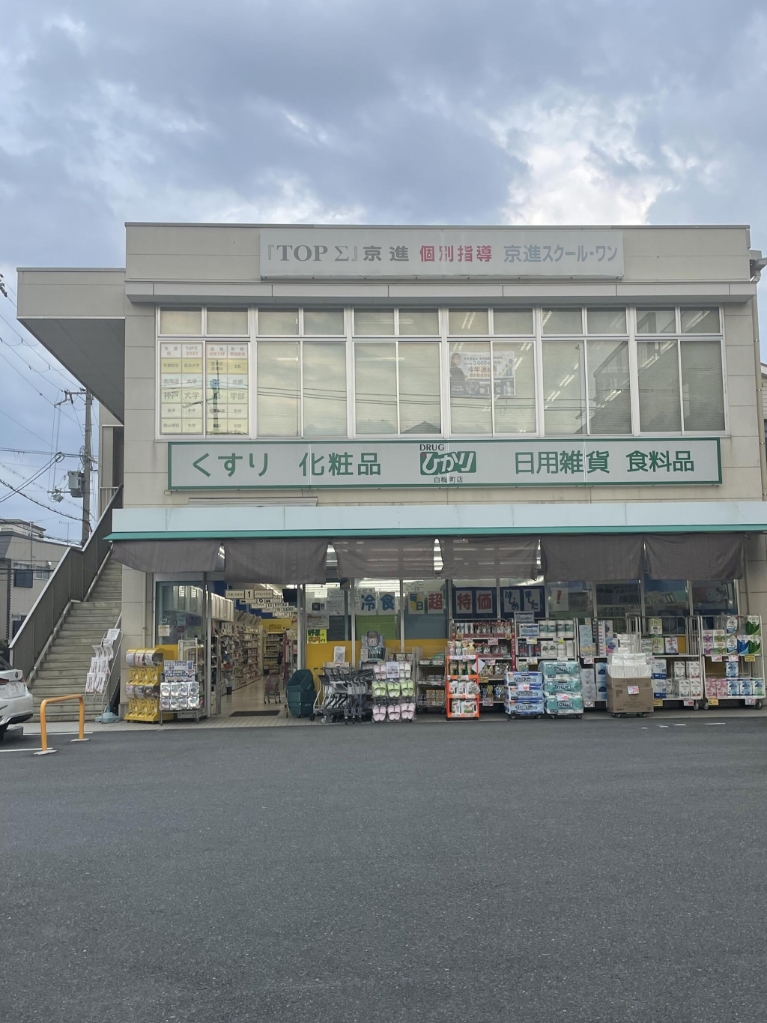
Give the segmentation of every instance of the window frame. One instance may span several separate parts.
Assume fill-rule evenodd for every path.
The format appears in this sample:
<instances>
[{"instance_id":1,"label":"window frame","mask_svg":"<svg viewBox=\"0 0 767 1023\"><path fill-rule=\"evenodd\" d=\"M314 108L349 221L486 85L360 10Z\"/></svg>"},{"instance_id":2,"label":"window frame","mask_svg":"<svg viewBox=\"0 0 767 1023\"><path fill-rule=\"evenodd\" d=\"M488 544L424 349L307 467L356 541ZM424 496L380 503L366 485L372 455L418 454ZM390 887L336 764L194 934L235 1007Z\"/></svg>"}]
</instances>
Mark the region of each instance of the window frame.
<instances>
[{"instance_id":1,"label":"window frame","mask_svg":"<svg viewBox=\"0 0 767 1023\"><path fill-rule=\"evenodd\" d=\"M351 410L352 428L348 439L369 440L373 439L390 440L416 440L433 441L438 438L445 439L444 396L443 341L441 337L430 335L415 336L411 334L401 338L397 335L369 336L354 336L349 346L352 366ZM393 344L395 348L395 387L397 431L393 433L380 435L357 432L356 399L356 345L377 344L382 343ZM425 344L434 345L437 349L437 365L439 376L439 402L441 422L439 431L435 433L419 434L401 432L400 358L399 353L400 344L407 346L415 344Z\"/></svg>"},{"instance_id":2,"label":"window frame","mask_svg":"<svg viewBox=\"0 0 767 1023\"><path fill-rule=\"evenodd\" d=\"M400 306L393 303L394 334L354 335L354 304L327 303L327 309L342 310L344 334L305 334L305 311L325 309L325 303L248 305L248 335L212 335L208 333L208 306L200 303L202 333L198 335L160 334L162 312L166 309L198 309L194 304L157 306L155 312L155 438L157 442L271 439L258 433L258 343L299 342L300 380L300 432L296 438L273 438L277 441L321 439L304 437L304 368L303 345L316 342L345 344L346 359L346 434L327 440L387 439L444 440L537 439L560 436L544 432L543 344L583 341L586 432L566 436L582 438L614 435L592 433L589 414L588 374L590 341L628 341L631 431L615 437L727 437L731 431L727 374L726 325L723 305L653 301L625 303L627 334L590 334L587 329L588 309L600 309L598 302L584 298L580 303L566 302L553 308L581 308L581 334L543 334L543 313L552 306L539 302L516 302L505 307L491 300L475 307L488 315L488 334L449 334L449 311L474 308L476 303L424 303L423 309L437 312L438 334L400 335ZM356 397L355 344L384 341L395 344L397 380L397 421L400 428L399 344L439 344L440 404L441 432L425 435L399 434L358 434L356 430ZM207 343L248 343L249 429L248 434L212 434L207 432ZM161 343L201 343L203 352L203 402L202 433L161 433ZM450 342L489 343L491 367L491 432L484 435L453 432L449 382ZM676 341L679 378L681 419L679 431L642 431L640 421L638 342ZM499 432L496 428L494 369L494 342L532 343L535 409L535 430L524 433ZM720 347L724 417L724 430L685 430L681 341L689 342L718 340ZM259 335L259 310L298 309L298 335ZM720 334L683 333L681 329L681 309L718 308ZM637 318L644 309L674 309L675 333L637 334ZM496 333L495 309L532 310L532 334ZM390 308L383 303L360 308ZM232 304L232 308L243 309L243 303ZM211 309L227 308L217 303ZM610 302L604 308L619 307Z\"/></svg>"}]
</instances>

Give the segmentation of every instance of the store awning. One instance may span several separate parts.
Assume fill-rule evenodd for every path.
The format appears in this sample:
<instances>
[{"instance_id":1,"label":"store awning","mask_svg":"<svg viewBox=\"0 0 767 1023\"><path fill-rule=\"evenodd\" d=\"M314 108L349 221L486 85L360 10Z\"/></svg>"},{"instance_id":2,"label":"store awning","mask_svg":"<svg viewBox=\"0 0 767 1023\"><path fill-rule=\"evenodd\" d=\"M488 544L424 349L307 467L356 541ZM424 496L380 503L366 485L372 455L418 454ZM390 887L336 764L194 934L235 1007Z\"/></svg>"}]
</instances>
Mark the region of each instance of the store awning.
<instances>
[{"instance_id":1,"label":"store awning","mask_svg":"<svg viewBox=\"0 0 767 1023\"><path fill-rule=\"evenodd\" d=\"M713 535L681 534L672 536L650 535L645 537L647 572L651 579L684 579L729 580L743 578L745 571L745 540L743 535L717 534Z\"/></svg>"},{"instance_id":2,"label":"store awning","mask_svg":"<svg viewBox=\"0 0 767 1023\"><path fill-rule=\"evenodd\" d=\"M164 540L119 540L113 543L113 556L116 561L138 571L150 573L165 573L193 571L206 572L215 572L224 566L219 556L220 544L218 540L202 539L176 539L172 541Z\"/></svg>"},{"instance_id":3,"label":"store awning","mask_svg":"<svg viewBox=\"0 0 767 1023\"><path fill-rule=\"evenodd\" d=\"M643 535L590 534L577 536L562 536L544 535L541 540L541 549L543 572L548 581L561 581L596 579L607 582L640 578L642 574L643 550ZM698 536L698 541L703 543L704 537Z\"/></svg>"},{"instance_id":4,"label":"store awning","mask_svg":"<svg viewBox=\"0 0 767 1023\"><path fill-rule=\"evenodd\" d=\"M538 576L538 537L455 537L440 537L443 568L441 575L445 578L467 580L482 580L500 578L529 579Z\"/></svg>"},{"instance_id":5,"label":"store awning","mask_svg":"<svg viewBox=\"0 0 767 1023\"><path fill-rule=\"evenodd\" d=\"M434 543L431 537L402 537L394 538L332 539L338 562L338 575L342 578L393 579L425 579L435 577L434 558Z\"/></svg>"},{"instance_id":6,"label":"store awning","mask_svg":"<svg viewBox=\"0 0 767 1023\"><path fill-rule=\"evenodd\" d=\"M277 584L300 583L324 584L326 580L326 559L328 543L324 538L273 538L226 539L225 544L226 563L225 568L227 580L233 583L267 581Z\"/></svg>"}]
</instances>

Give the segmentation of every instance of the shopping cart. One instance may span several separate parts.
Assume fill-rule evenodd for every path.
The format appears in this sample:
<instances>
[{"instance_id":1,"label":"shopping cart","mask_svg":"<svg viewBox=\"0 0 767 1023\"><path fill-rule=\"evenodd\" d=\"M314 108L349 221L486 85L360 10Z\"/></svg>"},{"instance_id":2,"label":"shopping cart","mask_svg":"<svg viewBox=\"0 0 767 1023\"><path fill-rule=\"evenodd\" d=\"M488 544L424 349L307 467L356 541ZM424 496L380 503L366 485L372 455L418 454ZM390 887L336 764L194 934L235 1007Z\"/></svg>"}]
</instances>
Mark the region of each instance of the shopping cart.
<instances>
[{"instance_id":1,"label":"shopping cart","mask_svg":"<svg viewBox=\"0 0 767 1023\"><path fill-rule=\"evenodd\" d=\"M315 715L321 717L324 722L338 721L351 722L369 719L371 715L371 687L374 673L369 669L357 670L327 667L320 677L321 688L318 694L314 710Z\"/></svg>"},{"instance_id":2,"label":"shopping cart","mask_svg":"<svg viewBox=\"0 0 767 1023\"><path fill-rule=\"evenodd\" d=\"M281 703L281 680L279 675L272 675L268 673L264 677L264 703L271 703L273 698L277 703Z\"/></svg>"}]
</instances>

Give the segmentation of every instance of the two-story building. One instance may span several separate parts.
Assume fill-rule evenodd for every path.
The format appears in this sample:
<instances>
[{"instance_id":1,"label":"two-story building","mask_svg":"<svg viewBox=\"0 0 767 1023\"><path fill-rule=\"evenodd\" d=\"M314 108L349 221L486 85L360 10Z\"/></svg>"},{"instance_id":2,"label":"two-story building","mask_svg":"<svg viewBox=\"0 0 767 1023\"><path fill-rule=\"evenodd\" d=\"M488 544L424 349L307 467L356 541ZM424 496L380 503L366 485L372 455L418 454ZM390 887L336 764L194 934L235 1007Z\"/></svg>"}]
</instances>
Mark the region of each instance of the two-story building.
<instances>
[{"instance_id":1,"label":"two-story building","mask_svg":"<svg viewBox=\"0 0 767 1023\"><path fill-rule=\"evenodd\" d=\"M391 649L436 652L449 636L451 618L502 618L517 611L602 618L767 613L767 478L756 291L763 260L744 226L572 228L299 226L128 224L124 269L24 269L19 272L19 319L108 409L100 456L112 487L124 483L123 508L114 515L115 556L123 562L123 627L128 648L159 642L161 613L183 588L229 590L261 583L298 587L301 659L313 667L333 659L336 646L356 662L364 635L377 632Z\"/></svg>"}]
</instances>

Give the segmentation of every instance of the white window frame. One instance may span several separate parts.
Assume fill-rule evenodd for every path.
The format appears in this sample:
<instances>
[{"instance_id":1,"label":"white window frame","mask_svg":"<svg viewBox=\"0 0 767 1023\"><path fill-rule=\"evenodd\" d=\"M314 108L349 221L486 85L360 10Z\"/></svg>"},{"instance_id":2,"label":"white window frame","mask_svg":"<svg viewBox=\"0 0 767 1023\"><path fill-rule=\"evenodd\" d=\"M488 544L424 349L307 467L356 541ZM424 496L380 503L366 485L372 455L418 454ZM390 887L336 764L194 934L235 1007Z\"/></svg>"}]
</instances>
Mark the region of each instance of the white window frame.
<instances>
[{"instance_id":1,"label":"white window frame","mask_svg":"<svg viewBox=\"0 0 767 1023\"><path fill-rule=\"evenodd\" d=\"M476 306L488 312L488 335L449 335L449 309L470 307L474 304L423 302L424 308L437 309L439 334L400 336L400 306L393 306L395 334L354 336L354 305L331 304L327 308L343 309L344 331L342 335L305 335L304 308L322 308L323 304L303 303L297 307L299 334L258 336L259 305L248 305L248 335L207 335L207 306L201 305L201 335L172 335L159 333L162 308L198 308L194 305L155 307L155 438L158 442L230 439L258 440L258 343L299 342L300 434L293 438L262 438L277 441L303 439L304 417L303 344L318 341L346 344L347 436L331 437L327 440L363 439L367 440L406 439L421 440L449 439L474 440L556 437L544 430L543 344L583 340L586 407L586 432L567 437L596 437L609 435L591 433L588 412L588 340L627 340L630 384L631 434L615 435L625 437L677 437L728 436L730 428L724 307L719 304L720 334L683 334L681 330L681 308L715 308L710 303L670 303L661 299L626 305L627 334L593 335L587 333L587 308L600 308L593 300L580 302L582 334L543 335L542 325L543 309L551 307L540 302L515 303L515 308L532 309L533 333L529 335L495 334L495 302ZM249 434L207 434L207 404L203 408L203 432L199 434L161 434L161 414L160 347L163 342L200 343L203 347L203 395L206 403L207 344L236 342L249 344ZM426 343L439 345L441 431L437 434L417 435L408 434L360 435L356 432L355 344L387 341L396 345L397 421L400 427L399 344ZM450 342L489 342L491 367L491 432L486 434L453 433L449 379ZM670 432L641 432L637 343L676 340L680 390L681 430ZM716 340L720 343L725 428L720 431L693 431L684 429L684 406L681 358L681 341ZM494 342L531 342L534 366L535 431L527 433L499 433L495 429ZM637 314L647 308L674 309L676 334L637 334ZM294 308L286 302L273 308ZM562 308L574 308L576 303L568 303ZM374 308L388 308L384 303Z\"/></svg>"}]
</instances>

